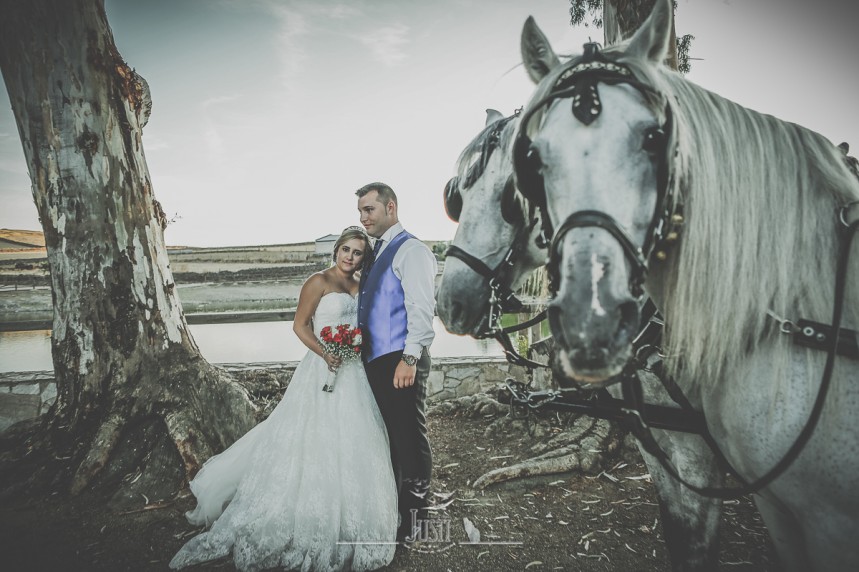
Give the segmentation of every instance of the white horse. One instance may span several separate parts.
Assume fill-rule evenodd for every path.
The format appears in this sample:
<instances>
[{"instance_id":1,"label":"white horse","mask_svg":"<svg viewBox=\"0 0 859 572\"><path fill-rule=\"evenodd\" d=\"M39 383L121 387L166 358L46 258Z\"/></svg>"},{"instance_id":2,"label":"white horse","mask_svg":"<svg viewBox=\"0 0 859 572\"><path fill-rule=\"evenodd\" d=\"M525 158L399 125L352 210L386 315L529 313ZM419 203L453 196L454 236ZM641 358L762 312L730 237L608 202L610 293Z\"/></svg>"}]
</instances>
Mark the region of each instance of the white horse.
<instances>
[{"instance_id":1,"label":"white horse","mask_svg":"<svg viewBox=\"0 0 859 572\"><path fill-rule=\"evenodd\" d=\"M437 314L450 332L478 337L485 335L495 324L489 323L492 287L508 296L520 288L530 273L545 262L546 250L537 246L539 228L534 210L530 211L513 183L511 152L513 139L518 123L518 113L505 118L499 111L489 109L485 127L462 152L458 160L458 175L449 181L444 192L445 209L449 217L460 224L447 254L437 297Z\"/></svg>"},{"instance_id":2,"label":"white horse","mask_svg":"<svg viewBox=\"0 0 859 572\"><path fill-rule=\"evenodd\" d=\"M462 258L447 256L437 297L439 317L450 332L483 336L488 328L488 301L491 295L487 273L498 267L509 252L519 252L503 281L515 290L527 275L545 263L546 249L537 246L540 228L539 214L520 202L516 206L522 216L503 210L510 210L511 193L519 193L510 187L513 171L511 156L513 136L519 121L518 115L504 119L500 113L489 110L486 126L461 154L457 166L458 176L450 181L445 190L445 205L449 216L460 223L452 245L467 255ZM674 570L716 569L718 565L718 527L722 502L695 493L674 480L653 457L641 449L657 490L664 534ZM682 477L697 486L718 486L722 484L722 471L713 452L699 435L654 429L654 436ZM654 376L643 372L644 397L648 403L677 407ZM465 263L469 256L479 258L484 266ZM612 395L619 397L617 388L611 388Z\"/></svg>"},{"instance_id":3,"label":"white horse","mask_svg":"<svg viewBox=\"0 0 859 572\"><path fill-rule=\"evenodd\" d=\"M652 14L628 43L554 66L554 52L532 22L526 24L522 42L526 64L540 84L520 121L515 160L519 189L543 206L555 231L549 268L555 279L550 322L558 345L556 370L580 383L601 385L617 375L629 358L638 288L643 287L657 303L666 321L664 348L668 369L691 401L703 409L710 431L724 456L746 481L755 481L783 460L809 419L821 382L826 352L793 344L798 318L832 324L836 261L839 255L840 209L859 199L859 184L846 166L842 152L821 136L799 126L743 108L689 82L663 65L673 18L671 0L658 0ZM858 570L859 566L859 381L856 359L837 356L826 401L810 439L783 472L754 496L786 570ZM849 263L843 310L843 327L856 329L859 312L856 262ZM824 89L814 107L826 106Z\"/></svg>"}]
</instances>

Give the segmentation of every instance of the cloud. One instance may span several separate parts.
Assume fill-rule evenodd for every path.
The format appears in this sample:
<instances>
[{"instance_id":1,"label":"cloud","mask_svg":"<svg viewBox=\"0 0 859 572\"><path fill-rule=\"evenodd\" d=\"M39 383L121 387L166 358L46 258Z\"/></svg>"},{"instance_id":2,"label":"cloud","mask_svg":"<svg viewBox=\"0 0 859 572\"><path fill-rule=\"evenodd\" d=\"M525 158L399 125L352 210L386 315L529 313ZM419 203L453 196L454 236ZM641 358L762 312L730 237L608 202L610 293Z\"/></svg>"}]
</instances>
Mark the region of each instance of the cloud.
<instances>
[{"instance_id":1,"label":"cloud","mask_svg":"<svg viewBox=\"0 0 859 572\"><path fill-rule=\"evenodd\" d=\"M370 34L359 38L360 42L370 49L374 57L383 64L389 66L395 66L406 60L407 54L403 48L409 43L408 35L410 28L403 24L397 24L373 30Z\"/></svg>"},{"instance_id":2,"label":"cloud","mask_svg":"<svg viewBox=\"0 0 859 572\"><path fill-rule=\"evenodd\" d=\"M219 161L223 157L225 150L224 143L224 139L219 130L219 116L212 108L237 100L240 96L233 95L229 96L216 96L208 98L202 101L200 105L202 111L204 124L203 131L204 140L208 153L209 160L213 162Z\"/></svg>"},{"instance_id":3,"label":"cloud","mask_svg":"<svg viewBox=\"0 0 859 572\"><path fill-rule=\"evenodd\" d=\"M235 101L240 96L236 95L223 95L221 96L217 96L211 97L206 99L201 102L201 106L204 112L208 111L208 108L214 105Z\"/></svg>"},{"instance_id":4,"label":"cloud","mask_svg":"<svg viewBox=\"0 0 859 572\"><path fill-rule=\"evenodd\" d=\"M280 62L282 80L285 86L289 89L293 79L301 73L308 58L307 52L302 39L310 33L310 26L302 10L308 9L300 3L280 3L272 1L263 2L264 9L272 15L278 23L278 29L275 40L275 50Z\"/></svg>"},{"instance_id":5,"label":"cloud","mask_svg":"<svg viewBox=\"0 0 859 572\"><path fill-rule=\"evenodd\" d=\"M157 151L170 148L168 141L155 135L147 135L144 131L144 143L146 152Z\"/></svg>"},{"instance_id":6,"label":"cloud","mask_svg":"<svg viewBox=\"0 0 859 572\"><path fill-rule=\"evenodd\" d=\"M336 4L331 6L317 6L317 13L326 18L336 19L341 20L355 18L361 15L361 11L355 7L347 4Z\"/></svg>"}]
</instances>

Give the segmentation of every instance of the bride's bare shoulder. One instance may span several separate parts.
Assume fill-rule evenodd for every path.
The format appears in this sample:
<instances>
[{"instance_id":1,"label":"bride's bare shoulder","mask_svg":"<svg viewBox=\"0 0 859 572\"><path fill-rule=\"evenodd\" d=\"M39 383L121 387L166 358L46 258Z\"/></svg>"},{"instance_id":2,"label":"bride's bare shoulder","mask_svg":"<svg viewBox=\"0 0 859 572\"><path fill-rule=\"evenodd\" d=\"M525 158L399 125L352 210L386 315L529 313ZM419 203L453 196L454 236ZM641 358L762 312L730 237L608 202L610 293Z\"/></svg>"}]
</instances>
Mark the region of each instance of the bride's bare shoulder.
<instances>
[{"instance_id":1,"label":"bride's bare shoulder","mask_svg":"<svg viewBox=\"0 0 859 572\"><path fill-rule=\"evenodd\" d=\"M302 287L302 294L308 295L312 294L321 297L330 290L330 280L325 271L319 271L309 276L305 281Z\"/></svg>"}]
</instances>

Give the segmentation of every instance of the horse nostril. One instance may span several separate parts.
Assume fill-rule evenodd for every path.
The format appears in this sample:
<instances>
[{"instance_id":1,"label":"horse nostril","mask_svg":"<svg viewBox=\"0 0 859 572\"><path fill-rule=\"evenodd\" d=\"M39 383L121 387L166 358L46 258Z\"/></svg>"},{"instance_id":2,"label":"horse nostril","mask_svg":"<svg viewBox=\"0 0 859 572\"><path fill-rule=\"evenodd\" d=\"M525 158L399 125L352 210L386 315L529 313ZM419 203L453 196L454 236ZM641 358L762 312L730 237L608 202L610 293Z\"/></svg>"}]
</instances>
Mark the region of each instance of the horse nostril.
<instances>
[{"instance_id":1,"label":"horse nostril","mask_svg":"<svg viewBox=\"0 0 859 572\"><path fill-rule=\"evenodd\" d=\"M635 337L639 330L640 314L640 309L637 303L633 301L630 301L619 304L618 309L620 314L620 318L617 329L615 333L615 341L622 344L629 343L630 340Z\"/></svg>"},{"instance_id":2,"label":"horse nostril","mask_svg":"<svg viewBox=\"0 0 859 572\"><path fill-rule=\"evenodd\" d=\"M461 321L463 312L463 307L460 301L452 300L450 306L451 314L451 318L456 322Z\"/></svg>"},{"instance_id":3,"label":"horse nostril","mask_svg":"<svg viewBox=\"0 0 859 572\"><path fill-rule=\"evenodd\" d=\"M598 368L603 367L608 359L609 352L607 348L603 347L585 347L583 346L572 351L572 361L581 365Z\"/></svg>"}]
</instances>

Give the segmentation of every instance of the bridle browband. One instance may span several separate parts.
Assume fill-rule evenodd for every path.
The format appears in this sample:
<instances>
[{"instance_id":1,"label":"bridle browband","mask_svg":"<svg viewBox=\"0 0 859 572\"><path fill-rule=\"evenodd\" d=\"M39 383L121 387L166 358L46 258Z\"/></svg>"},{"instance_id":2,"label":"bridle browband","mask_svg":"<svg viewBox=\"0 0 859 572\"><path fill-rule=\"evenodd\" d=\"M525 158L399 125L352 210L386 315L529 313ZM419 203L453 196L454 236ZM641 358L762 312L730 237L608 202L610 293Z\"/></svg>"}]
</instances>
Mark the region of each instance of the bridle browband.
<instances>
[{"instance_id":1,"label":"bridle browband","mask_svg":"<svg viewBox=\"0 0 859 572\"><path fill-rule=\"evenodd\" d=\"M683 221L680 205L676 201L666 145L661 145L658 158L657 197L653 216L641 248L634 244L626 231L609 215L600 211L584 210L572 213L555 231L550 221L544 184L538 168L528 131L533 117L557 99L572 98L572 114L583 124L589 125L599 117L603 110L596 84L628 84L648 98L654 99L657 95L651 87L637 79L628 66L608 60L596 43L585 44L584 56L568 63L558 76L548 93L530 106L522 115L513 151L514 172L521 192L540 209L542 216L542 237L551 243L547 267L550 292L555 295L559 286L560 253L563 237L574 228L598 227L607 231L618 241L631 268L629 288L636 299L641 296L651 254L661 261L667 257L667 246L678 239L679 227ZM673 129L671 109L666 105L666 119L660 130L663 137L670 137Z\"/></svg>"}]
</instances>

